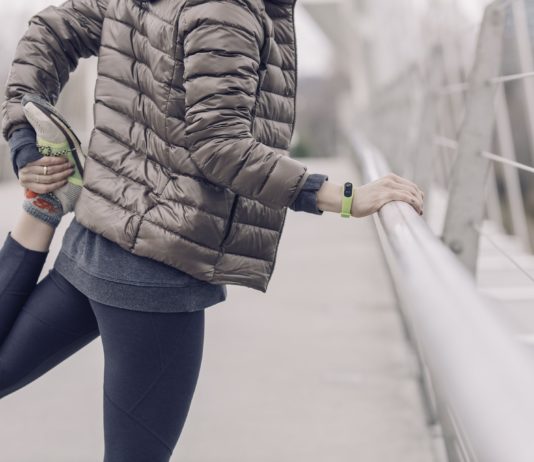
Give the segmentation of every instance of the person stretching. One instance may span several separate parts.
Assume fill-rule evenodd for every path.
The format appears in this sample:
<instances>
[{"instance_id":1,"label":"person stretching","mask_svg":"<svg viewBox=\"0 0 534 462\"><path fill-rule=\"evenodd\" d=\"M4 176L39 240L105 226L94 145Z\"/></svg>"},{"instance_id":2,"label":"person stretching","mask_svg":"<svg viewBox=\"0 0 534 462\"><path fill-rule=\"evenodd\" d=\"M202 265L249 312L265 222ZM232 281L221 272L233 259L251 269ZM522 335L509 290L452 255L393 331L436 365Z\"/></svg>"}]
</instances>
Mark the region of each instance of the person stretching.
<instances>
[{"instance_id":1,"label":"person stretching","mask_svg":"<svg viewBox=\"0 0 534 462\"><path fill-rule=\"evenodd\" d=\"M423 213L423 193L415 183L394 173L359 187L347 178L335 183L326 173L311 173L303 163L288 156L295 123L296 73L296 42L294 26L294 0L68 0L57 6L49 6L32 17L15 51L2 108L2 134L10 145L14 169L25 191L21 214L0 250L0 397L16 392L100 335L104 352L104 462L168 462L184 426L199 375L203 349L205 309L227 300L226 284L237 284L265 292L271 279L287 210L314 214L335 213L347 218L369 216L390 201L402 199ZM80 58L98 56L98 72L93 109L95 121L85 159L68 124L53 107ZM75 212L51 271L39 280L56 228L65 213Z\"/></svg>"}]
</instances>

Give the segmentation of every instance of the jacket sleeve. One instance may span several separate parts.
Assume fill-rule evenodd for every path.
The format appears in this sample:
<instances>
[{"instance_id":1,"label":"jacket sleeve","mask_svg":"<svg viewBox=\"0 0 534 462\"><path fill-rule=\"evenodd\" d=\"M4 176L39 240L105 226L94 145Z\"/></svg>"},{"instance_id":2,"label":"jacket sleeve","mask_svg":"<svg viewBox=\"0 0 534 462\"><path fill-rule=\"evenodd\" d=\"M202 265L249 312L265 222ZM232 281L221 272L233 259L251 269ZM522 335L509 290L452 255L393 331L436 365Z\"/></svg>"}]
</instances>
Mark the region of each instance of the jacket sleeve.
<instances>
[{"instance_id":1,"label":"jacket sleeve","mask_svg":"<svg viewBox=\"0 0 534 462\"><path fill-rule=\"evenodd\" d=\"M5 99L1 108L3 136L7 141L14 130L28 124L21 107L20 100L25 93L37 93L55 105L61 91L69 78L69 74L76 68L80 58L96 55L99 47L102 23L108 0L68 0L58 6L49 6L30 18L27 29L18 44L5 88Z\"/></svg>"},{"instance_id":2,"label":"jacket sleeve","mask_svg":"<svg viewBox=\"0 0 534 462\"><path fill-rule=\"evenodd\" d=\"M29 163L37 160L44 156L39 151L36 144L36 133L31 125L27 125L27 126L19 128L13 131L9 139L9 145L13 169L18 179L19 176L19 170Z\"/></svg>"},{"instance_id":3,"label":"jacket sleeve","mask_svg":"<svg viewBox=\"0 0 534 462\"><path fill-rule=\"evenodd\" d=\"M328 181L328 175L318 173L314 173L309 175L304 185L289 208L294 211L301 211L318 215L322 215L324 211L318 208L317 203L317 193L325 181Z\"/></svg>"},{"instance_id":4,"label":"jacket sleeve","mask_svg":"<svg viewBox=\"0 0 534 462\"><path fill-rule=\"evenodd\" d=\"M207 179L214 183L228 188L237 194L256 200L272 208L279 209L290 205L303 186L309 174L305 165L283 153L277 152L254 138L251 131L259 76L260 56L264 35L263 25L258 18L258 14L252 11L243 0L191 0L190 4L185 6L180 15L179 29L183 33L185 106L185 131L186 143L192 160Z\"/></svg>"}]
</instances>

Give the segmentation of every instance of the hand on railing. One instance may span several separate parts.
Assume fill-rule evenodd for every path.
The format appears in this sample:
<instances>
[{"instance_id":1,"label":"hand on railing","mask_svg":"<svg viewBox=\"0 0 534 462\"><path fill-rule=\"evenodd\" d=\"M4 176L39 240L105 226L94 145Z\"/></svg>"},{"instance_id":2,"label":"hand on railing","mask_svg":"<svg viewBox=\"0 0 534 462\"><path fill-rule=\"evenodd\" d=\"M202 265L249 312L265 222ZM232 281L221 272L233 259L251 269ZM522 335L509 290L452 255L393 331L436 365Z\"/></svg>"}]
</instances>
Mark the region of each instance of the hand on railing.
<instances>
[{"instance_id":1,"label":"hand on railing","mask_svg":"<svg viewBox=\"0 0 534 462\"><path fill-rule=\"evenodd\" d=\"M409 180L393 173L390 173L376 180L355 188L354 197L350 214L354 217L363 217L371 214L379 210L382 206L391 201L399 200L409 203L421 216L423 213L423 205L424 193L416 184ZM317 205L320 210L338 213L341 213L342 191L344 186L330 181L325 181L317 193Z\"/></svg>"}]
</instances>

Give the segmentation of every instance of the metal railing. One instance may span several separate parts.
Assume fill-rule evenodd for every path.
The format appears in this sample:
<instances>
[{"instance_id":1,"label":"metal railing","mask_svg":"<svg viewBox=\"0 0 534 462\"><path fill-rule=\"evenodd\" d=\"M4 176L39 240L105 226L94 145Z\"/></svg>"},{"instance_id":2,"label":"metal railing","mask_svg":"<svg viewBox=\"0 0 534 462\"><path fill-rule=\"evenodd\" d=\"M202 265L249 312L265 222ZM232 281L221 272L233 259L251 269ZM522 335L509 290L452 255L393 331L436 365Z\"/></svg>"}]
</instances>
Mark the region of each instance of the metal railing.
<instances>
[{"instance_id":1,"label":"metal railing","mask_svg":"<svg viewBox=\"0 0 534 462\"><path fill-rule=\"evenodd\" d=\"M486 10L472 59L472 69L467 69L462 59L449 50L445 42L436 43L429 49L428 56L420 63L408 66L406 71L373 98L373 104L365 112L358 123L387 157L393 170L416 181L429 196L432 188L437 186L448 193L448 207L444 218L443 239L474 274L476 267L480 224L485 215L519 238L526 252L532 251L534 214L526 202L534 189L534 167L529 165L534 157L534 60L528 30L528 23L523 0L501 0L492 3ZM510 16L518 61L517 72L500 75L502 54L510 54L511 50L503 47L503 31ZM523 139L516 133L520 125L524 125Z\"/></svg>"},{"instance_id":2,"label":"metal railing","mask_svg":"<svg viewBox=\"0 0 534 462\"><path fill-rule=\"evenodd\" d=\"M400 202L387 203L374 218L399 299L404 320L420 360L422 379L429 410L429 423L440 424L449 461L512 462L534 461L534 363L517 340L494 316L490 301L478 292L475 281L480 239L486 239L511 261L517 270L534 282L534 276L484 231L482 223L487 218L519 238L525 253L531 253L533 212L528 209L528 192L534 193L534 92L534 61L524 0L498 0L487 6L475 43L465 44L465 50L471 50L470 60L457 54L448 37L430 45L425 60L409 65L401 75L374 95L369 106L359 114L357 124L362 132L348 135L348 142L355 154L364 182L372 181L392 171L415 181L425 192L425 214L422 218L407 204ZM428 227L428 205L438 193L447 199L442 211L430 210L442 214L439 229ZM502 57L511 52L510 45L516 46L517 70L503 73Z\"/></svg>"},{"instance_id":3,"label":"metal railing","mask_svg":"<svg viewBox=\"0 0 534 462\"><path fill-rule=\"evenodd\" d=\"M502 326L489 308L488 301L479 294L471 275L456 257L430 229L420 215L407 203L396 201L385 205L373 216L392 278L394 282L410 338L418 354L428 406L428 424L440 423L449 461L510 462L532 462L534 458L534 439L531 434L534 427L534 368L531 359L508 330ZM354 134L351 141L363 183L370 182L388 174L391 170L382 154L359 134Z\"/></svg>"}]
</instances>

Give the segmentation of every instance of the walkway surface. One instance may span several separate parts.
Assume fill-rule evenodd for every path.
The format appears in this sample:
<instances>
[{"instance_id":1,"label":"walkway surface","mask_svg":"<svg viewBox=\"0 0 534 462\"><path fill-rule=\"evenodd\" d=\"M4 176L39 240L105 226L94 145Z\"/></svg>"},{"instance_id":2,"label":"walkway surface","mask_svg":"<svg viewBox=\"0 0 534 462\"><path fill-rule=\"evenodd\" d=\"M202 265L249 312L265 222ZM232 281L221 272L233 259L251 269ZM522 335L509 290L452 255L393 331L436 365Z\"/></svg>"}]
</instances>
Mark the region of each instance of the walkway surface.
<instances>
[{"instance_id":1,"label":"walkway surface","mask_svg":"<svg viewBox=\"0 0 534 462\"><path fill-rule=\"evenodd\" d=\"M434 460L416 381L417 372L413 356L404 336L395 303L395 298L371 218L345 220L335 214L313 215L289 210L275 268L267 294L237 286L228 286L229 300L207 309L205 351L199 382L186 426L172 458L173 462L383 462L428 462ZM12 462L97 462L103 460L102 405L103 358L100 339L96 340L31 384L0 401L0 461ZM2 243L18 213L20 192L17 182L0 186L3 209L0 225ZM327 173L333 181L357 180L357 173L346 159L306 161L310 171ZM47 264L53 263L61 239L57 234ZM63 231L70 219L59 226Z\"/></svg>"}]
</instances>

